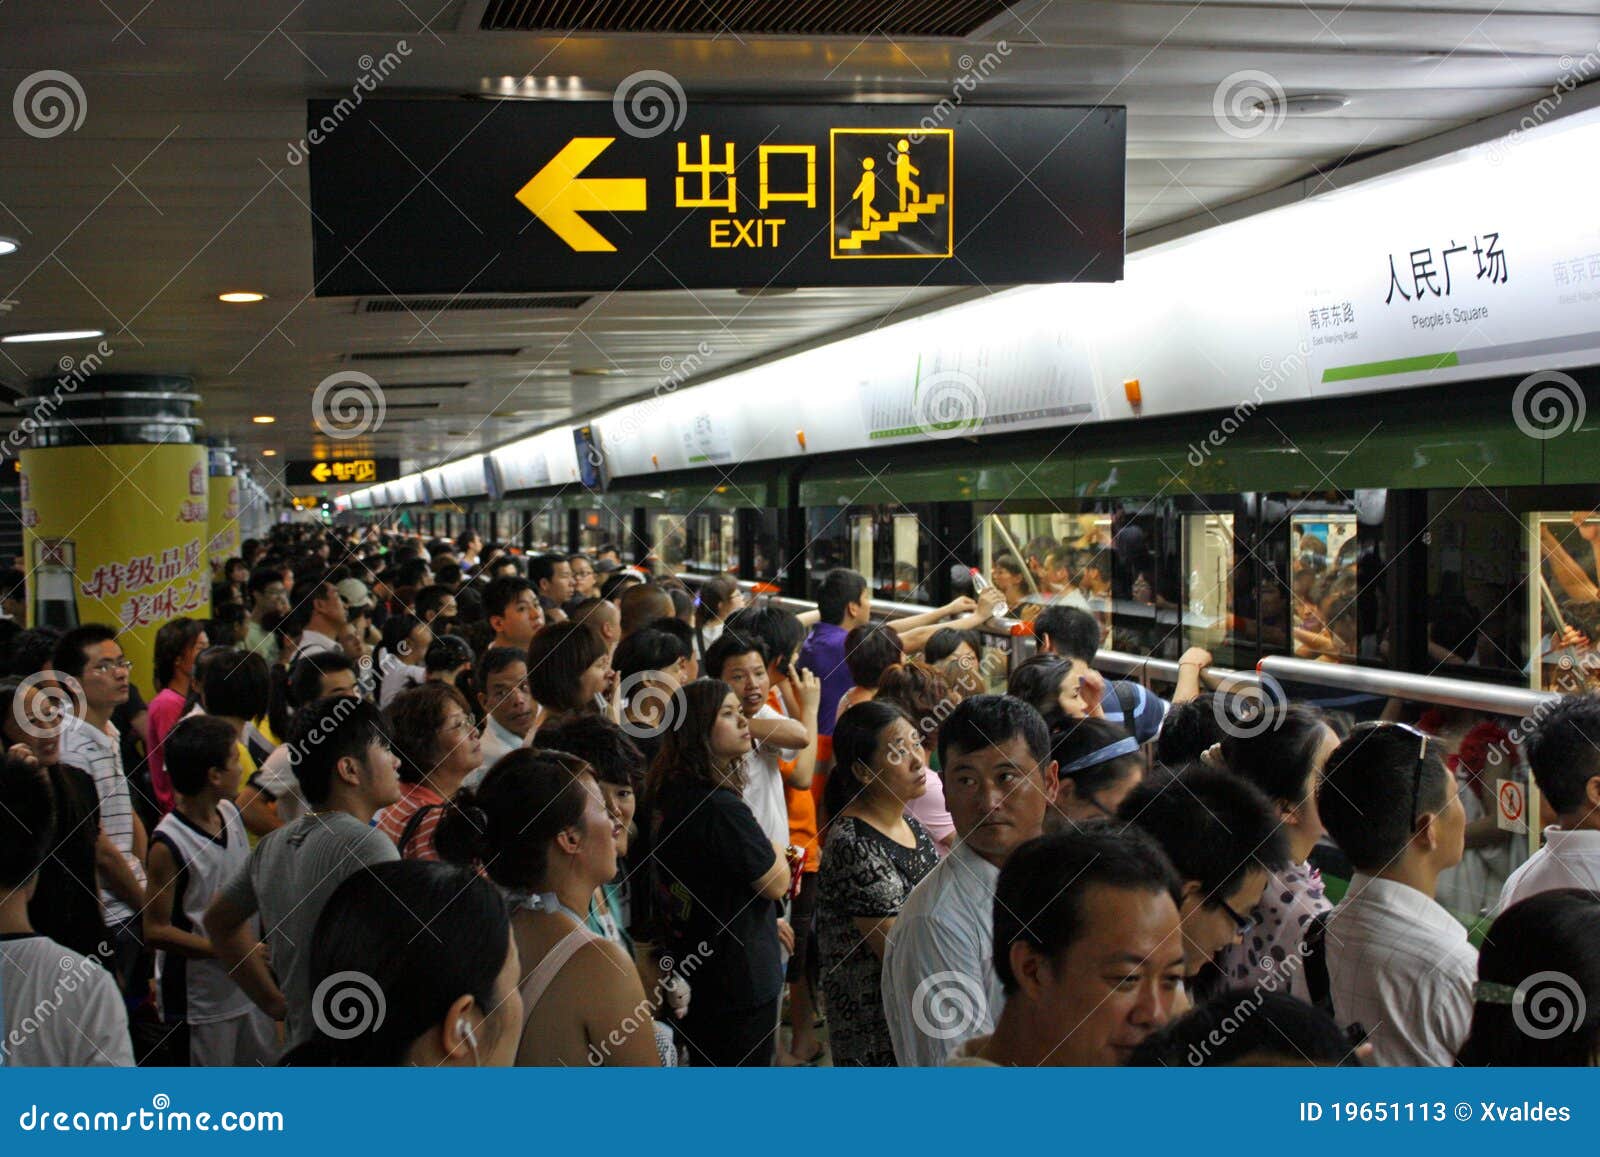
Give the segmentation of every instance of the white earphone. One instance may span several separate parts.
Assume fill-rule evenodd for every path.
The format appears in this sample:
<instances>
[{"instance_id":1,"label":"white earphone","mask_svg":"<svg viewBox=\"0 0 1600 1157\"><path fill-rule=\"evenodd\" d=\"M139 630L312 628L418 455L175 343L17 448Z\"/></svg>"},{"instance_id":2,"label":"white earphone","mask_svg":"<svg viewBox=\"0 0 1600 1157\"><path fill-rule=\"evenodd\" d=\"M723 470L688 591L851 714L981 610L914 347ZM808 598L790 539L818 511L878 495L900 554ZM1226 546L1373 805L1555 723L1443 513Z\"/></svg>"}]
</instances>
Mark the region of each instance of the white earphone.
<instances>
[{"instance_id":1,"label":"white earphone","mask_svg":"<svg viewBox=\"0 0 1600 1157\"><path fill-rule=\"evenodd\" d=\"M455 1027L456 1032L465 1042L473 1055L474 1067L479 1067L480 1063L479 1058L478 1046L473 1025L466 1016L460 1016L456 1022Z\"/></svg>"}]
</instances>

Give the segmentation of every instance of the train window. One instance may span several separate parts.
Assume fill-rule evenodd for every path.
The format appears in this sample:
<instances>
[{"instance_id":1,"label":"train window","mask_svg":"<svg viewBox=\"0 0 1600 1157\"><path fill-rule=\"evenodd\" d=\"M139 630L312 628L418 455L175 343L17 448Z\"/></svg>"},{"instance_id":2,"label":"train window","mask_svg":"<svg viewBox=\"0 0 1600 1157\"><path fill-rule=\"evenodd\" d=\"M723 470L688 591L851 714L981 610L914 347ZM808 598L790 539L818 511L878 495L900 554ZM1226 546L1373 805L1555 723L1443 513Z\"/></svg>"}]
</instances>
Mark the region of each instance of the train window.
<instances>
[{"instance_id":1,"label":"train window","mask_svg":"<svg viewBox=\"0 0 1600 1157\"><path fill-rule=\"evenodd\" d=\"M1574 694L1600 688L1600 663L1594 648L1600 644L1600 512L1580 511L1575 512L1543 512L1531 515L1530 556L1540 558L1536 587L1528 593L1531 623L1536 624L1536 637L1530 639L1532 653L1540 658L1530 677L1531 686Z\"/></svg>"},{"instance_id":2,"label":"train window","mask_svg":"<svg viewBox=\"0 0 1600 1157\"><path fill-rule=\"evenodd\" d=\"M763 582L775 582L779 580L784 563L781 533L778 512L770 510L747 511L748 532L752 539L752 580Z\"/></svg>"},{"instance_id":3,"label":"train window","mask_svg":"<svg viewBox=\"0 0 1600 1157\"><path fill-rule=\"evenodd\" d=\"M582 511L579 516L578 551L592 555L604 546L623 551L631 538L619 512L608 509Z\"/></svg>"},{"instance_id":4,"label":"train window","mask_svg":"<svg viewBox=\"0 0 1600 1157\"><path fill-rule=\"evenodd\" d=\"M1235 568L1234 553L1234 516L1230 513L1203 512L1183 514L1183 562L1186 602L1182 610L1182 645L1203 647L1216 654L1230 637L1229 624Z\"/></svg>"},{"instance_id":5,"label":"train window","mask_svg":"<svg viewBox=\"0 0 1600 1157\"><path fill-rule=\"evenodd\" d=\"M676 575L684 572L686 562L690 556L688 520L684 515L657 511L650 514L650 550L652 555L668 573Z\"/></svg>"},{"instance_id":6,"label":"train window","mask_svg":"<svg viewBox=\"0 0 1600 1157\"><path fill-rule=\"evenodd\" d=\"M1340 663L1354 662L1360 651L1357 598L1360 587L1357 577L1358 546L1356 514L1329 511L1294 514L1290 520L1290 585L1294 619L1294 653L1300 657Z\"/></svg>"},{"instance_id":7,"label":"train window","mask_svg":"<svg viewBox=\"0 0 1600 1157\"><path fill-rule=\"evenodd\" d=\"M1105 550L1110 544L1111 517L1096 513L1068 513L1056 510L1045 513L993 512L982 521L980 532L982 573L1007 596L1009 613L1030 621L1042 606L1059 601L1096 610L1108 630L1110 625L1109 604L1111 577Z\"/></svg>"}]
</instances>

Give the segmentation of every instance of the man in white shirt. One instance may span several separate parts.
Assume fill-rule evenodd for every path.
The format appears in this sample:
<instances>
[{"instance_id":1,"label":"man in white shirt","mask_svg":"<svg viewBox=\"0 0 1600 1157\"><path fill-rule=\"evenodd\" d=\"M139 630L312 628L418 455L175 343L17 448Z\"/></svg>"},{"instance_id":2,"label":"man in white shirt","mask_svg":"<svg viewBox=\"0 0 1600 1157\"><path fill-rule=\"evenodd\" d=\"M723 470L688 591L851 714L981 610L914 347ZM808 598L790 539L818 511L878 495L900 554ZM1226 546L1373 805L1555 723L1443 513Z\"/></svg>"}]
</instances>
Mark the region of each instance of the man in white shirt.
<instances>
[{"instance_id":1,"label":"man in white shirt","mask_svg":"<svg viewBox=\"0 0 1600 1157\"><path fill-rule=\"evenodd\" d=\"M1532 774L1543 797L1557 813L1557 823L1544 829L1545 845L1509 876L1499 898L1497 912L1539 893L1564 888L1600 890L1600 698L1588 695L1564 698L1537 727L1524 746Z\"/></svg>"},{"instance_id":2,"label":"man in white shirt","mask_svg":"<svg viewBox=\"0 0 1600 1157\"><path fill-rule=\"evenodd\" d=\"M1465 814L1453 781L1422 733L1402 724L1385 723L1359 726L1330 756L1316 797L1325 828L1356 869L1345 899L1329 914L1319 961L1326 966L1327 996L1340 1027L1362 1026L1379 1065L1451 1066L1471 1024L1477 957L1464 929L1434 898L1439 874L1460 862L1464 850ZM1314 996L1321 998L1315 935L1306 973Z\"/></svg>"},{"instance_id":3,"label":"man in white shirt","mask_svg":"<svg viewBox=\"0 0 1600 1157\"><path fill-rule=\"evenodd\" d=\"M111 627L99 624L86 624L66 633L58 642L51 664L59 676L73 681L81 690L75 715L64 716L59 761L90 773L100 801L101 832L95 857L101 897L114 958L110 963L119 986L127 989L135 974L142 947L140 911L144 903L147 833L133 806L122 760L120 736L110 717L129 697L129 665Z\"/></svg>"},{"instance_id":4,"label":"man in white shirt","mask_svg":"<svg viewBox=\"0 0 1600 1157\"><path fill-rule=\"evenodd\" d=\"M511 751L524 746L534 725L535 707L528 681L527 653L519 647L497 647L488 649L478 664L477 679L479 704L485 713L486 725L481 734L480 745L482 761L481 766L466 777L465 785L476 786L498 760Z\"/></svg>"},{"instance_id":5,"label":"man in white shirt","mask_svg":"<svg viewBox=\"0 0 1600 1157\"><path fill-rule=\"evenodd\" d=\"M994 967L993 914L995 890L1001 868L1014 850L1042 833L1045 815L1057 791L1057 764L1051 759L1048 727L1031 705L1007 696L977 695L964 700L942 725L938 742L946 802L956 829L956 847L910 892L888 936L882 968L882 992L887 1023L897 1062L903 1066L938 1066L966 1039L993 1032L1005 997Z\"/></svg>"},{"instance_id":6,"label":"man in white shirt","mask_svg":"<svg viewBox=\"0 0 1600 1157\"><path fill-rule=\"evenodd\" d=\"M815 715L809 731L805 721L789 719L766 703L770 687L766 650L759 641L725 631L708 649L704 658L706 676L723 680L738 698L742 712L749 723L753 744L752 754L746 762L743 796L767 838L780 850L789 844L788 811L780 762L791 760L812 741L815 731Z\"/></svg>"},{"instance_id":7,"label":"man in white shirt","mask_svg":"<svg viewBox=\"0 0 1600 1157\"><path fill-rule=\"evenodd\" d=\"M1046 835L1017 849L1000 872L994 907L994 966L1005 992L1005 1003L993 1035L968 1039L947 1062L956 1066L1112 1066L1125 1064L1145 1039L1186 1008L1184 938L1180 931L1180 881L1162 851L1150 837L1132 825L1119 831L1107 826Z\"/></svg>"},{"instance_id":8,"label":"man in white shirt","mask_svg":"<svg viewBox=\"0 0 1600 1157\"><path fill-rule=\"evenodd\" d=\"M323 579L316 579L310 592L305 597L310 599L311 614L290 663L306 654L343 650L338 641L343 634L348 621L348 614L345 603L335 585Z\"/></svg>"}]
</instances>

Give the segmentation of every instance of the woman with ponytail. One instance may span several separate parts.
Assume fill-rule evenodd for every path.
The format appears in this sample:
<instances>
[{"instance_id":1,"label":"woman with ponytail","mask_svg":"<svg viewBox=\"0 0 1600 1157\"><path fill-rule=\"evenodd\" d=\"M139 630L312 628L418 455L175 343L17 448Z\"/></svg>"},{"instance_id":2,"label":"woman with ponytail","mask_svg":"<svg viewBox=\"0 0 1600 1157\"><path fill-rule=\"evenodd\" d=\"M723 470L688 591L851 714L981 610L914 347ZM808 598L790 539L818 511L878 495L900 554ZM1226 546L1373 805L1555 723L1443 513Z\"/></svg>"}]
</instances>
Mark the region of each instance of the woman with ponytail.
<instances>
[{"instance_id":1,"label":"woman with ponytail","mask_svg":"<svg viewBox=\"0 0 1600 1157\"><path fill-rule=\"evenodd\" d=\"M586 916L593 892L616 875L619 826L589 764L562 752L516 749L493 765L476 789L462 788L447 806L435 832L434 843L443 859L475 864L505 892L512 905L511 927L523 967L519 987L524 1012L515 1062L520 1066L659 1065L654 1024L634 962L617 946L586 928Z\"/></svg>"}]
</instances>

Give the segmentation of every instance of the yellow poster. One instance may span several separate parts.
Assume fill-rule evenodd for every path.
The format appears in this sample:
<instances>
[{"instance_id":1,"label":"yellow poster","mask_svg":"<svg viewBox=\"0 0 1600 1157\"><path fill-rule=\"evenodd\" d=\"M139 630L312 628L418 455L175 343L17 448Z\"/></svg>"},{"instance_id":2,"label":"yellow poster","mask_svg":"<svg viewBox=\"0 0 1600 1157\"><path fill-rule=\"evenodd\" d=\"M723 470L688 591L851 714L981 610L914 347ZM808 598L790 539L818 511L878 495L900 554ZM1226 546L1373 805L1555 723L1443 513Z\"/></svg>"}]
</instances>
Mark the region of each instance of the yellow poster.
<instances>
[{"instance_id":1,"label":"yellow poster","mask_svg":"<svg viewBox=\"0 0 1600 1157\"><path fill-rule=\"evenodd\" d=\"M210 575L205 561L209 538L207 456L203 445L172 444L70 447L22 450L20 490L29 601L29 624L65 628L97 621L119 629L119 641L133 666L131 677L147 698L153 695L153 641L159 627L176 616L209 617Z\"/></svg>"},{"instance_id":2,"label":"yellow poster","mask_svg":"<svg viewBox=\"0 0 1600 1157\"><path fill-rule=\"evenodd\" d=\"M234 475L211 476L208 481L208 496L209 560L214 572L219 570L228 558L238 555L240 547L239 506L239 488L237 479Z\"/></svg>"}]
</instances>

